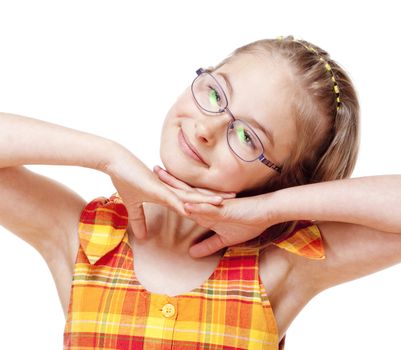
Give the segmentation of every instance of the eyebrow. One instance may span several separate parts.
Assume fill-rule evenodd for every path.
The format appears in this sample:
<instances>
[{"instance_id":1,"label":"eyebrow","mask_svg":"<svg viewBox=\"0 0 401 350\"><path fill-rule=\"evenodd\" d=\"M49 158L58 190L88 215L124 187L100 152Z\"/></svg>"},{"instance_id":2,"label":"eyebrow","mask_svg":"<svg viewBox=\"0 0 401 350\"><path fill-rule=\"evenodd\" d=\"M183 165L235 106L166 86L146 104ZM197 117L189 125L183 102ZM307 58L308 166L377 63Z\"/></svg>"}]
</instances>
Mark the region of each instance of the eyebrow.
<instances>
[{"instance_id":1,"label":"eyebrow","mask_svg":"<svg viewBox=\"0 0 401 350\"><path fill-rule=\"evenodd\" d=\"M269 140L272 145L273 149L275 146L273 134L270 130L262 126L256 119L250 118L242 118L248 120L248 122L252 123L258 127L259 129L263 131ZM218 75L222 77L229 91L230 96L234 95L233 94L233 89L229 78L227 74L223 72L216 72L216 75Z\"/></svg>"}]
</instances>

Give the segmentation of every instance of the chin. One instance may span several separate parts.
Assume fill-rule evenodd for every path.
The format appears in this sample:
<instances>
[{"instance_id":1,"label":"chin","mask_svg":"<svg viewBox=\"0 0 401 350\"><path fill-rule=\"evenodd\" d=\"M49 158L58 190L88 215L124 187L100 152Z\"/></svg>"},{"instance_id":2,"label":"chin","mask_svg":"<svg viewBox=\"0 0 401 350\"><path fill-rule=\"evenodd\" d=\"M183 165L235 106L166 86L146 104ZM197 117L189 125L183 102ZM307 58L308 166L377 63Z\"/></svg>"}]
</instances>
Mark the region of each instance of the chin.
<instances>
[{"instance_id":1,"label":"chin","mask_svg":"<svg viewBox=\"0 0 401 350\"><path fill-rule=\"evenodd\" d=\"M187 163L185 159L184 160L178 155L166 151L166 149L160 149L160 158L164 169L170 174L181 181L192 187L203 188L211 191L230 192L239 193L238 188L232 188L235 186L230 186L230 180L232 183L233 179L211 176L212 172L208 169ZM225 185L226 189L221 187Z\"/></svg>"},{"instance_id":2,"label":"chin","mask_svg":"<svg viewBox=\"0 0 401 350\"><path fill-rule=\"evenodd\" d=\"M193 179L193 175L191 176L182 164L177 159L173 159L170 161L166 161L165 159L161 158L164 169L170 174L179 180L186 183L187 184L192 187L198 187L199 185L198 181L195 180L197 179Z\"/></svg>"},{"instance_id":3,"label":"chin","mask_svg":"<svg viewBox=\"0 0 401 350\"><path fill-rule=\"evenodd\" d=\"M202 188L213 191L225 191L229 192L229 190L225 190L212 185L209 183L205 184L201 179L198 173L189 173L187 169L180 164L174 164L174 162L166 162L162 159L163 166L166 171L174 177L192 187Z\"/></svg>"}]
</instances>

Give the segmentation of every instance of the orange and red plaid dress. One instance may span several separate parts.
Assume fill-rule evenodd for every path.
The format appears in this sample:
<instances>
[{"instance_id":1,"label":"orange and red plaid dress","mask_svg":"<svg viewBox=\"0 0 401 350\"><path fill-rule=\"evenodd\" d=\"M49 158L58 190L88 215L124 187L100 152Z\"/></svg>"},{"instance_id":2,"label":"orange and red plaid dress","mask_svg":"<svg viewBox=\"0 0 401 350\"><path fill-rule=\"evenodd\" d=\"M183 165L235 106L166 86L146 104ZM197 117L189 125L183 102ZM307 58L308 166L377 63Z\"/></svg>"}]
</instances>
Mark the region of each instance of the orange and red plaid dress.
<instances>
[{"instance_id":1,"label":"orange and red plaid dress","mask_svg":"<svg viewBox=\"0 0 401 350\"><path fill-rule=\"evenodd\" d=\"M127 209L116 192L110 198L99 197L88 203L82 212L78 229L80 245L75 264L68 315L64 331L64 349L191 349L195 350L206 349L210 350L257 349L275 350L284 348L284 339L279 343L277 325L267 294L258 272L259 244L264 237L260 236L250 241L227 248L216 269L209 279L197 288L187 293L173 297L149 292L140 284L135 275L133 263L134 251L129 243L127 234L128 220ZM272 242L279 247L300 255L314 259L324 259L322 239L318 227L309 221L300 221L284 240Z\"/></svg>"}]
</instances>

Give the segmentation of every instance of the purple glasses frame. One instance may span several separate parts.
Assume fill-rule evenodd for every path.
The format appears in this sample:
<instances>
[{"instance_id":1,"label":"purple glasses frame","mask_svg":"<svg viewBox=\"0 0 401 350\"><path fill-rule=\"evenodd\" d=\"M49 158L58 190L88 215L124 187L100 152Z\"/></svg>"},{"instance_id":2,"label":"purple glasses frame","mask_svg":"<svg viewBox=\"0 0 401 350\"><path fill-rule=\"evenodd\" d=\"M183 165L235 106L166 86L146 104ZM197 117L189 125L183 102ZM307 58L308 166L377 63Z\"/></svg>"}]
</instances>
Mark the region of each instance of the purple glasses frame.
<instances>
[{"instance_id":1,"label":"purple glasses frame","mask_svg":"<svg viewBox=\"0 0 401 350\"><path fill-rule=\"evenodd\" d=\"M199 68L196 72L197 75L193 81L191 85L191 91L194 99L198 107L206 112L218 114L224 113L226 110L232 119L229 124L227 128L227 142L230 148L237 157L246 162L252 162L256 160L260 161L267 166L280 173L282 172L282 168L278 166L271 161L266 158L264 154L265 151L262 143L260 139L250 126L242 120L236 119L228 107L228 100L224 90L213 75L209 72L203 68ZM262 148L262 151L260 155L254 159L249 161L242 158L233 150L228 140L228 132L231 125L235 120L239 120L250 128L258 139ZM226 103L225 107L217 111L211 111L204 108L200 104L196 98L193 86L195 82L202 74L208 74L216 83L216 84L220 89L224 95Z\"/></svg>"}]
</instances>

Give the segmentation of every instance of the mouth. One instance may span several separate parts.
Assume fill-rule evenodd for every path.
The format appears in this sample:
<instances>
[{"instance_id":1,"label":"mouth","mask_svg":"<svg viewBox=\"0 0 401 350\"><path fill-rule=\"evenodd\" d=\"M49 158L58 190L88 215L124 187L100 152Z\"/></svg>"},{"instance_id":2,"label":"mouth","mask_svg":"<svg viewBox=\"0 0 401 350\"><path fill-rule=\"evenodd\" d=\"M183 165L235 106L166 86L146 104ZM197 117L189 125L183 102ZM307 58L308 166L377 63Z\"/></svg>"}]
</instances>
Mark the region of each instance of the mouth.
<instances>
[{"instance_id":1,"label":"mouth","mask_svg":"<svg viewBox=\"0 0 401 350\"><path fill-rule=\"evenodd\" d=\"M202 158L198 152L192 144L188 141L187 140L184 133L181 128L180 128L178 136L179 142L180 145L182 150L186 155L200 163L205 164L203 165L208 165Z\"/></svg>"}]
</instances>

